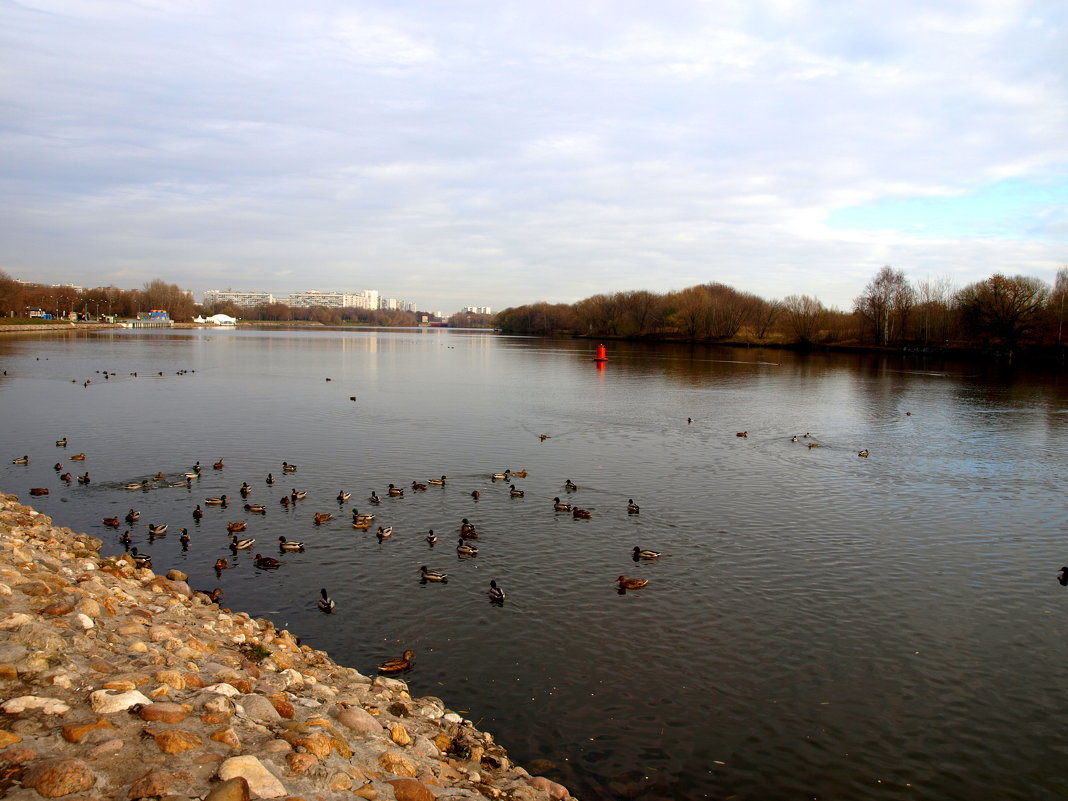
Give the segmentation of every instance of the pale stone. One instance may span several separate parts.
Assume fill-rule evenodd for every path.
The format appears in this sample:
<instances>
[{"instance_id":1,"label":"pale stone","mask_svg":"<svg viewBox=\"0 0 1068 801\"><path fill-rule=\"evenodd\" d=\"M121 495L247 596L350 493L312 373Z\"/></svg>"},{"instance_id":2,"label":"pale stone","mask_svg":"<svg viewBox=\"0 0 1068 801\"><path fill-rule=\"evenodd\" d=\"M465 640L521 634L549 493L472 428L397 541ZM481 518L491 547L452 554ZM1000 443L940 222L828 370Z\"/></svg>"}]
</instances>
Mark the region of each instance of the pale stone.
<instances>
[{"instance_id":1,"label":"pale stone","mask_svg":"<svg viewBox=\"0 0 1068 801\"><path fill-rule=\"evenodd\" d=\"M87 615L83 613L79 613L75 616L75 620L82 629L87 630L91 629L95 627L94 621Z\"/></svg>"},{"instance_id":2,"label":"pale stone","mask_svg":"<svg viewBox=\"0 0 1068 801\"><path fill-rule=\"evenodd\" d=\"M378 720L361 707L351 707L338 712L337 719L340 723L349 729L360 733L378 735L383 733L382 727Z\"/></svg>"},{"instance_id":3,"label":"pale stone","mask_svg":"<svg viewBox=\"0 0 1068 801\"><path fill-rule=\"evenodd\" d=\"M230 697L234 697L240 695L240 691L231 685L224 683L220 683L206 686L203 691L209 693L213 693Z\"/></svg>"},{"instance_id":4,"label":"pale stone","mask_svg":"<svg viewBox=\"0 0 1068 801\"><path fill-rule=\"evenodd\" d=\"M286 789L278 779L254 756L240 756L227 759L220 766L218 772L219 778L224 781L238 777L244 778L248 783L249 788L252 793L263 798L275 798L286 795Z\"/></svg>"},{"instance_id":5,"label":"pale stone","mask_svg":"<svg viewBox=\"0 0 1068 801\"><path fill-rule=\"evenodd\" d=\"M30 616L23 613L13 613L0 621L0 630L10 630L18 628L26 624L32 622Z\"/></svg>"},{"instance_id":6,"label":"pale stone","mask_svg":"<svg viewBox=\"0 0 1068 801\"><path fill-rule=\"evenodd\" d=\"M140 692L135 690L114 694L106 690L101 690L91 693L90 702L93 711L102 714L121 712L139 704L144 705L150 704L151 700Z\"/></svg>"},{"instance_id":7,"label":"pale stone","mask_svg":"<svg viewBox=\"0 0 1068 801\"><path fill-rule=\"evenodd\" d=\"M236 777L217 784L204 798L204 801L250 801L251 795L248 782L243 777Z\"/></svg>"},{"instance_id":8,"label":"pale stone","mask_svg":"<svg viewBox=\"0 0 1068 801\"><path fill-rule=\"evenodd\" d=\"M71 708L66 704L58 699L38 696L20 696L7 701L0 707L6 714L15 714L34 709L40 709L46 714L53 714L60 715L66 713Z\"/></svg>"},{"instance_id":9,"label":"pale stone","mask_svg":"<svg viewBox=\"0 0 1068 801\"><path fill-rule=\"evenodd\" d=\"M458 724L463 722L463 718L459 715L453 712L450 712L443 715L442 719L449 723L454 723Z\"/></svg>"},{"instance_id":10,"label":"pale stone","mask_svg":"<svg viewBox=\"0 0 1068 801\"><path fill-rule=\"evenodd\" d=\"M304 676L299 672L291 668L280 671L279 676L285 680L285 689L293 688L298 689L304 686L305 682Z\"/></svg>"},{"instance_id":11,"label":"pale stone","mask_svg":"<svg viewBox=\"0 0 1068 801\"><path fill-rule=\"evenodd\" d=\"M261 695L248 695L239 699L238 703L244 714L251 719L262 722L276 722L281 720L281 717L270 700Z\"/></svg>"}]
</instances>

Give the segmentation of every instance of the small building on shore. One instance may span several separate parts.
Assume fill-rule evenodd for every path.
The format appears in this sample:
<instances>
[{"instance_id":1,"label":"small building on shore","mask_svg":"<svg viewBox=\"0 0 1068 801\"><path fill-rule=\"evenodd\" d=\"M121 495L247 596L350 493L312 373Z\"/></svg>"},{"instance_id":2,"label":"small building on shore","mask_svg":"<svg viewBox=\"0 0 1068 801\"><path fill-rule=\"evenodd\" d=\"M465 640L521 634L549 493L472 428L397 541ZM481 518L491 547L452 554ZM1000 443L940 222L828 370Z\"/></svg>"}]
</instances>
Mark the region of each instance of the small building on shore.
<instances>
[{"instance_id":1,"label":"small building on shore","mask_svg":"<svg viewBox=\"0 0 1068 801\"><path fill-rule=\"evenodd\" d=\"M199 316L193 322L210 324L220 326L236 326L237 319L225 314L220 313L204 318Z\"/></svg>"}]
</instances>

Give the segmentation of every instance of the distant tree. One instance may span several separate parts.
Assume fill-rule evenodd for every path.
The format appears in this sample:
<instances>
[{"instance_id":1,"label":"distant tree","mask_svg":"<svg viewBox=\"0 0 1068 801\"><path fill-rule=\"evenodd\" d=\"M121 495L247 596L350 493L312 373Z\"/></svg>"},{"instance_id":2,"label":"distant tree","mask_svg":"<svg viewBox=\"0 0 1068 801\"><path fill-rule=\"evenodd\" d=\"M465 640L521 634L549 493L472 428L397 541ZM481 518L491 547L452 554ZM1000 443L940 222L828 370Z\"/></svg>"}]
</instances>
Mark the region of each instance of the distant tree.
<instances>
[{"instance_id":1,"label":"distant tree","mask_svg":"<svg viewBox=\"0 0 1068 801\"><path fill-rule=\"evenodd\" d=\"M765 339L769 331L783 312L783 302L776 300L771 301L762 301L754 306L751 318L754 333L757 339Z\"/></svg>"},{"instance_id":2,"label":"distant tree","mask_svg":"<svg viewBox=\"0 0 1068 801\"><path fill-rule=\"evenodd\" d=\"M967 286L958 293L956 302L966 328L972 335L985 340L993 340L1010 349L1036 330L1050 294L1048 286L1039 279L1020 275L1013 277L996 274L990 278Z\"/></svg>"},{"instance_id":3,"label":"distant tree","mask_svg":"<svg viewBox=\"0 0 1068 801\"><path fill-rule=\"evenodd\" d=\"M935 280L926 280L919 282L916 292L917 302L915 312L919 334L925 344L932 341L942 343L948 340L953 317L952 299L953 295L950 279L943 277Z\"/></svg>"},{"instance_id":4,"label":"distant tree","mask_svg":"<svg viewBox=\"0 0 1068 801\"><path fill-rule=\"evenodd\" d=\"M25 313L25 292L22 284L12 278L5 271L0 271L0 316L24 317Z\"/></svg>"},{"instance_id":5,"label":"distant tree","mask_svg":"<svg viewBox=\"0 0 1068 801\"><path fill-rule=\"evenodd\" d=\"M803 343L814 342L824 326L827 314L827 310L819 300L805 295L791 295L783 299L784 317L798 342Z\"/></svg>"},{"instance_id":6,"label":"distant tree","mask_svg":"<svg viewBox=\"0 0 1068 801\"><path fill-rule=\"evenodd\" d=\"M1056 275L1051 301L1051 310L1054 314L1057 322L1056 333L1056 341L1058 346L1063 347L1064 341L1064 320L1066 296L1068 296L1068 265L1060 268Z\"/></svg>"},{"instance_id":7,"label":"distant tree","mask_svg":"<svg viewBox=\"0 0 1068 801\"><path fill-rule=\"evenodd\" d=\"M873 341L877 344L885 346L894 338L904 338L908 314L915 301L914 293L902 271L884 266L866 287L864 291L854 302L854 310L870 323L873 333Z\"/></svg>"}]
</instances>

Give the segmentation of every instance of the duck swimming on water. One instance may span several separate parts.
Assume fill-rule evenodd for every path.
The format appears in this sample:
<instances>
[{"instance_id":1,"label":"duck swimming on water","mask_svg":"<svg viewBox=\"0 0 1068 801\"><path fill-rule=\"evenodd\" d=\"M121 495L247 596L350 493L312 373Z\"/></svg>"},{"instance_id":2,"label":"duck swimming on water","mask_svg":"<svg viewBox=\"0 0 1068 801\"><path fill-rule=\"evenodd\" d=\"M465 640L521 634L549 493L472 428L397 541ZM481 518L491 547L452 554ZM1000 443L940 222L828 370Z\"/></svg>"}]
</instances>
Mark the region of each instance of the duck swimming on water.
<instances>
[{"instance_id":1,"label":"duck swimming on water","mask_svg":"<svg viewBox=\"0 0 1068 801\"><path fill-rule=\"evenodd\" d=\"M329 596L325 588L320 589L321 597L318 601L318 608L324 613L329 614L333 612L336 607L335 603Z\"/></svg>"}]
</instances>

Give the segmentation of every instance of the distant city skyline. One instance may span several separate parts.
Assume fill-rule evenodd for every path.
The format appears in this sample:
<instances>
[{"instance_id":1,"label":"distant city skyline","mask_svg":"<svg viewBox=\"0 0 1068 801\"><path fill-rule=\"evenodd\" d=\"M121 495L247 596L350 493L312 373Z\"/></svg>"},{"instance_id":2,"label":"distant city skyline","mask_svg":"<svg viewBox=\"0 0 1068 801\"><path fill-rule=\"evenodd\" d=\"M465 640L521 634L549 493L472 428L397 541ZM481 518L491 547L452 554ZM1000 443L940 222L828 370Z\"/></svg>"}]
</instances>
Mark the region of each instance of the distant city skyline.
<instances>
[{"instance_id":1,"label":"distant city skyline","mask_svg":"<svg viewBox=\"0 0 1068 801\"><path fill-rule=\"evenodd\" d=\"M1056 0L973 0L844 5L828 0L642 4L509 3L401 4L372 0L234 3L114 3L103 0L22 0L0 5L0 142L0 270L30 281L135 287L155 277L195 291L230 285L286 294L294 287L380 286L386 294L437 309L574 302L598 293L642 289L662 293L714 280L770 300L803 293L845 310L884 264L916 281L946 279L957 288L1001 272L1051 280L1068 258L1068 5Z\"/></svg>"}]
</instances>

